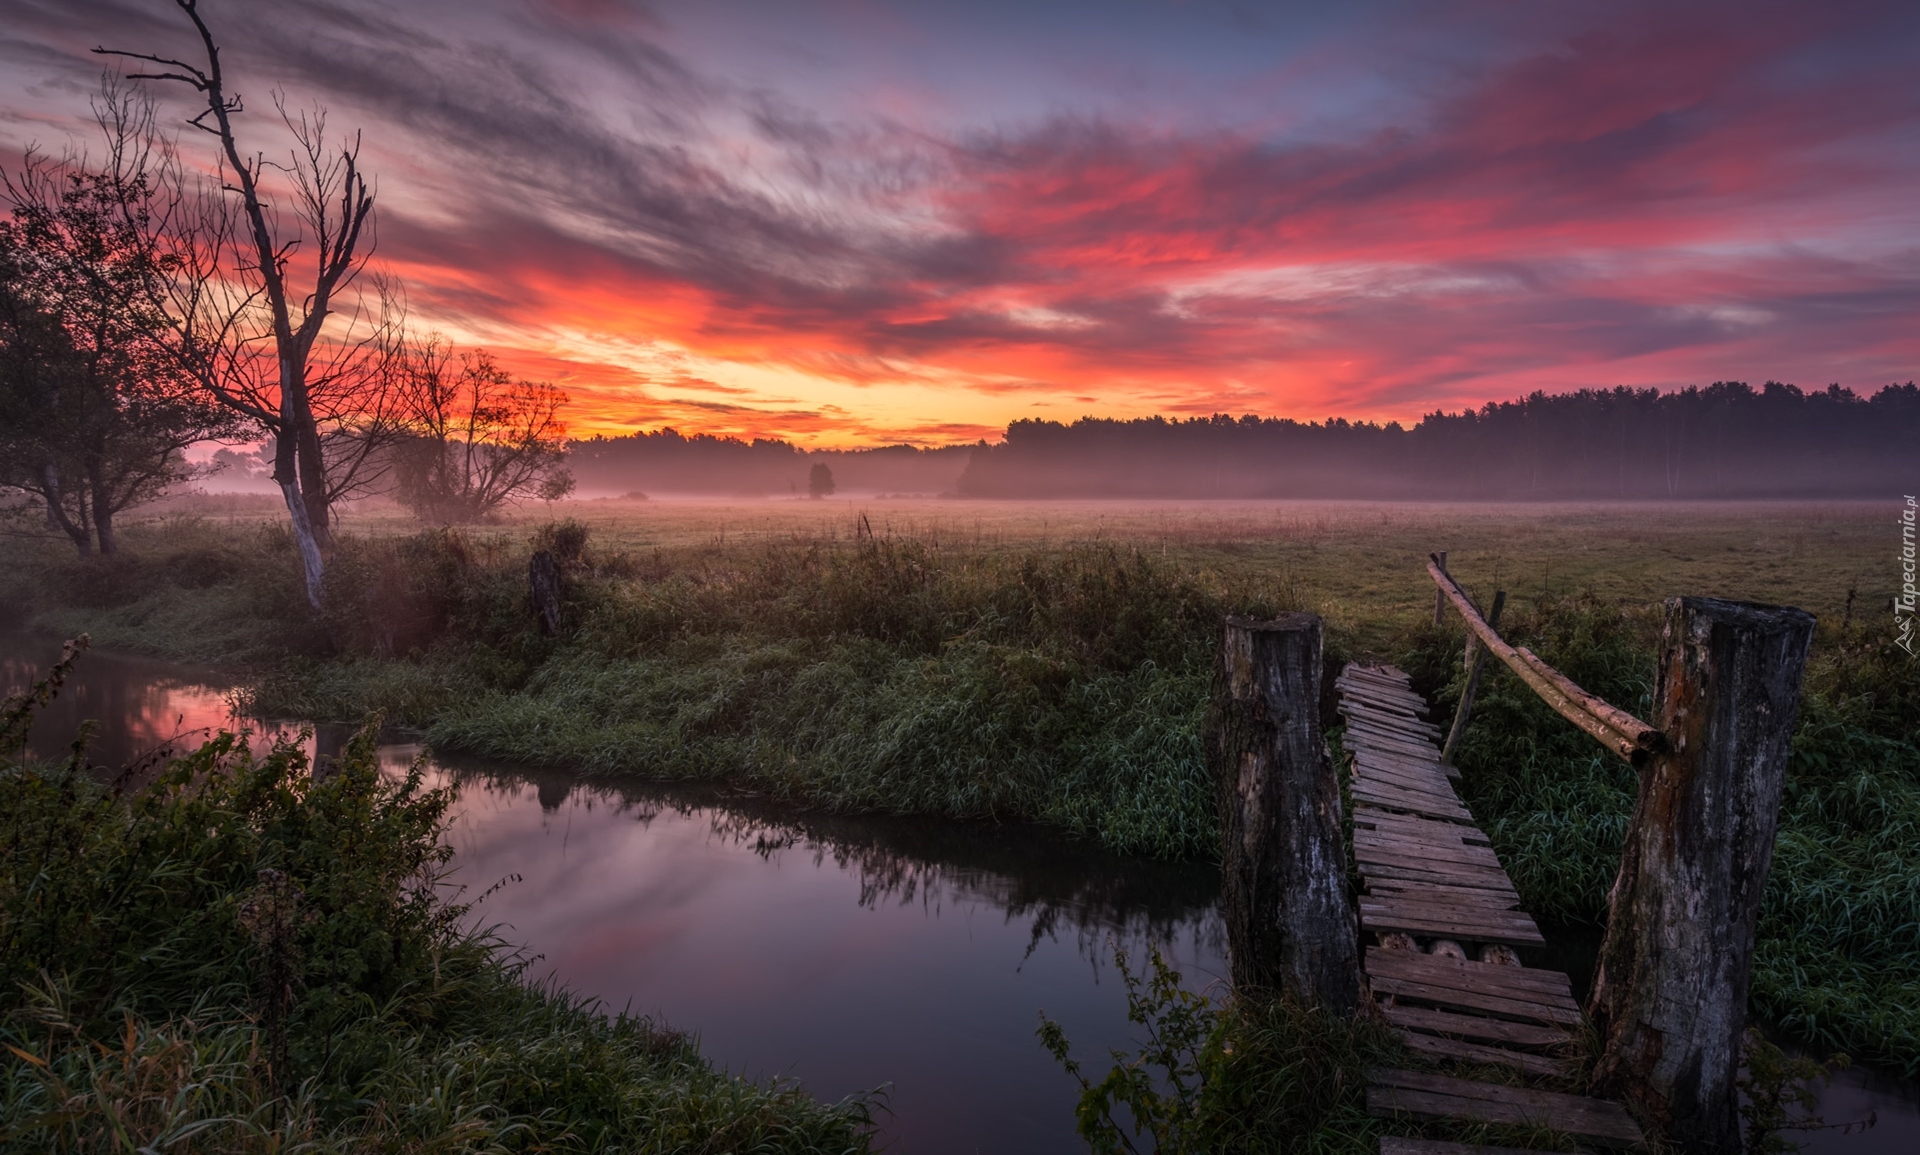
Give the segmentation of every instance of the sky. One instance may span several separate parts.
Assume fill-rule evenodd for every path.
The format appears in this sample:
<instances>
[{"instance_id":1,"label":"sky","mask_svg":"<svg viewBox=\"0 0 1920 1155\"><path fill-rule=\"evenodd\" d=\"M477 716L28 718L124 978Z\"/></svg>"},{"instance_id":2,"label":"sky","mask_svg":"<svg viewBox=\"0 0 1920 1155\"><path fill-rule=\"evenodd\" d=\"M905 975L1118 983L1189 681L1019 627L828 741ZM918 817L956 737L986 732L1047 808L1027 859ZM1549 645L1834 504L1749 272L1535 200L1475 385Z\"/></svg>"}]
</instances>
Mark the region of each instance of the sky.
<instances>
[{"instance_id":1,"label":"sky","mask_svg":"<svg viewBox=\"0 0 1920 1155\"><path fill-rule=\"evenodd\" d=\"M413 320L569 391L574 432L615 434L664 427L829 446L990 440L1017 418L1215 414L1402 421L1542 390L1774 380L1870 390L1920 375L1920 5L1852 2L1329 3L933 0L200 0L244 111L242 141L272 156L285 147L271 97L327 109L330 129L359 132L378 203L377 261L405 284ZM0 158L84 140L105 46L194 58L189 26L168 0L0 0ZM191 114L187 91L160 85L171 125Z\"/></svg>"}]
</instances>

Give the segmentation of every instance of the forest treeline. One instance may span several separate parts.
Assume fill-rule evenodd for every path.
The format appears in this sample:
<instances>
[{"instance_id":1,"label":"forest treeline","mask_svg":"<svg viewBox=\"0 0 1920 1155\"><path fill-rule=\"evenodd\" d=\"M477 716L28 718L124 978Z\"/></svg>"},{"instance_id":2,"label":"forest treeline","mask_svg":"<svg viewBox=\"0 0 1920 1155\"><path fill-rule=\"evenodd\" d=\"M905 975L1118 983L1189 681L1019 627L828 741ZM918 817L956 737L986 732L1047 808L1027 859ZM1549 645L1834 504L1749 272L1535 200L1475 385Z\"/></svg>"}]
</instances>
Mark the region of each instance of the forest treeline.
<instances>
[{"instance_id":1,"label":"forest treeline","mask_svg":"<svg viewBox=\"0 0 1920 1155\"><path fill-rule=\"evenodd\" d=\"M1920 389L1910 382L1865 396L1837 385L1811 392L1782 383L1719 382L1672 392L1625 388L1526 397L1454 413L1434 412L1413 425L1230 416L1013 422L1001 443L931 449L900 447L810 453L784 441L685 436L672 429L571 443L568 463L586 490L743 494L805 494L810 466L827 462L842 490L929 493L995 498L1096 497L1169 498L1448 498L1473 500L1758 498L1867 496L1910 491L1920 478Z\"/></svg>"},{"instance_id":2,"label":"forest treeline","mask_svg":"<svg viewBox=\"0 0 1920 1155\"><path fill-rule=\"evenodd\" d=\"M935 448L895 445L868 449L808 451L780 439L743 440L706 434L684 435L671 427L619 437L596 437L568 444L567 467L584 494L673 493L716 495L809 495L813 466L826 464L839 491L936 495L952 492L976 447L965 445Z\"/></svg>"}]
</instances>

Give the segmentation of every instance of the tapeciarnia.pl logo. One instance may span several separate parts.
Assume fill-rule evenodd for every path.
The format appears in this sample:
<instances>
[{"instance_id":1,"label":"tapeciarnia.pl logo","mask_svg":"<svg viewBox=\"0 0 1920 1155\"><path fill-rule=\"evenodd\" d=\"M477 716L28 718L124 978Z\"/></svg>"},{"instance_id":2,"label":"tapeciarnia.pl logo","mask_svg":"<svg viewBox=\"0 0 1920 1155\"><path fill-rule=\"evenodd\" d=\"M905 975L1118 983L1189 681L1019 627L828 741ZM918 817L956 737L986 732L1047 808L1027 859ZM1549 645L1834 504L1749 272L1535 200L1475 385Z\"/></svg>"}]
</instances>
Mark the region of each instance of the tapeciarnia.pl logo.
<instances>
[{"instance_id":1,"label":"tapeciarnia.pl logo","mask_svg":"<svg viewBox=\"0 0 1920 1155\"><path fill-rule=\"evenodd\" d=\"M1895 643L1911 655L1915 655L1915 620L1917 595L1916 586L1916 496L1905 494L1905 505L1900 514L1902 545L1900 555L1902 582L1899 593L1893 600L1898 633Z\"/></svg>"}]
</instances>

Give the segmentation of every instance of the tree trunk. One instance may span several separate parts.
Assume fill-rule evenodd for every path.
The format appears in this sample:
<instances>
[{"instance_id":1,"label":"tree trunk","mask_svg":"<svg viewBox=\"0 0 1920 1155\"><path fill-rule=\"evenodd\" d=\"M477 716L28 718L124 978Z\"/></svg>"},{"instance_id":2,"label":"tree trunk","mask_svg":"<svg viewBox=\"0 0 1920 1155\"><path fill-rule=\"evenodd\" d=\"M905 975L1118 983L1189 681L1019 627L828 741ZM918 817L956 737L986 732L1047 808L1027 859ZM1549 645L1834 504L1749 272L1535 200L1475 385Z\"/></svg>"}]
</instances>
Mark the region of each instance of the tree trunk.
<instances>
[{"instance_id":1,"label":"tree trunk","mask_svg":"<svg viewBox=\"0 0 1920 1155\"><path fill-rule=\"evenodd\" d=\"M304 581L309 603L316 611L322 607L323 593L324 561L308 520L307 508L297 480L294 441L284 421L276 434L273 478L279 487L290 516L291 527L302 564Z\"/></svg>"},{"instance_id":2,"label":"tree trunk","mask_svg":"<svg viewBox=\"0 0 1920 1155\"><path fill-rule=\"evenodd\" d=\"M305 356L303 351L296 355L283 355L281 363L281 420L291 440L292 473L297 479L308 532L317 550L323 552L330 548L330 507L326 492L325 466L305 380Z\"/></svg>"},{"instance_id":3,"label":"tree trunk","mask_svg":"<svg viewBox=\"0 0 1920 1155\"><path fill-rule=\"evenodd\" d=\"M100 555L107 556L117 552L117 540L114 533L113 521L115 509L110 486L103 475L101 459L98 453L88 455L86 463L87 480L92 496L94 534L97 538Z\"/></svg>"},{"instance_id":4,"label":"tree trunk","mask_svg":"<svg viewBox=\"0 0 1920 1155\"><path fill-rule=\"evenodd\" d=\"M1229 618L1204 734L1207 755L1216 786L1221 828L1223 896L1233 982L1237 989L1273 988L1344 1015L1353 1014L1360 1001L1360 972L1355 913L1349 897L1338 785L1319 723L1323 625L1316 615L1295 612L1269 622Z\"/></svg>"},{"instance_id":5,"label":"tree trunk","mask_svg":"<svg viewBox=\"0 0 1920 1155\"><path fill-rule=\"evenodd\" d=\"M317 547L323 551L331 549L331 513L328 499L324 464L318 434L309 413L300 427L297 456L302 496Z\"/></svg>"},{"instance_id":6,"label":"tree trunk","mask_svg":"<svg viewBox=\"0 0 1920 1155\"><path fill-rule=\"evenodd\" d=\"M46 503L46 516L49 527L57 527L67 534L82 557L91 556L93 550L90 532L83 511L81 521L77 524L67 513L59 480L58 465L50 461L42 465L42 495Z\"/></svg>"},{"instance_id":7,"label":"tree trunk","mask_svg":"<svg viewBox=\"0 0 1920 1155\"><path fill-rule=\"evenodd\" d=\"M1657 684L1657 724L1667 740L1645 768L1616 881L1590 1009L1603 1041L1595 1082L1634 1101L1685 1151L1738 1152L1741 1146L1735 1084L1745 1023L1756 921L1771 861L1801 679L1815 619L1801 610L1699 598L1668 600Z\"/></svg>"}]
</instances>

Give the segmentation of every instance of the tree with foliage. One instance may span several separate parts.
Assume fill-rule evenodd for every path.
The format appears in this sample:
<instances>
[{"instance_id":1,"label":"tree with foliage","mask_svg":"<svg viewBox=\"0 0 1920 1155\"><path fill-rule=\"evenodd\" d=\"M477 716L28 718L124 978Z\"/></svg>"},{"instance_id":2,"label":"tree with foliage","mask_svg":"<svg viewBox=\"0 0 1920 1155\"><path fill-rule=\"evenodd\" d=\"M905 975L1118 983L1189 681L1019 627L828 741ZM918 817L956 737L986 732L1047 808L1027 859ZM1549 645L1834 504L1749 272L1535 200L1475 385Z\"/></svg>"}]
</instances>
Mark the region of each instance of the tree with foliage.
<instances>
[{"instance_id":1,"label":"tree with foliage","mask_svg":"<svg viewBox=\"0 0 1920 1155\"><path fill-rule=\"evenodd\" d=\"M309 600L319 606L333 507L354 479L345 476L376 462L391 380L384 371L389 310L367 308L350 295L371 253L374 197L358 162L359 139L335 142L328 134L324 111L294 113L278 98L275 107L296 145L287 160L276 162L243 148L234 121L244 110L240 96L227 90L216 41L195 0L175 0L204 47L204 66L154 54L99 48L94 51L158 67L130 74L129 79L183 82L204 97L205 108L188 123L216 139L221 196L205 199L199 218L184 222L176 236L187 261L169 309L183 363L218 402L267 434L274 443L274 480L281 490L300 552ZM343 311L352 331L321 340L329 319Z\"/></svg>"},{"instance_id":2,"label":"tree with foliage","mask_svg":"<svg viewBox=\"0 0 1920 1155\"><path fill-rule=\"evenodd\" d=\"M559 415L567 394L550 384L513 378L485 351L456 353L451 344L436 336L411 348L405 361L406 435L394 451L399 498L421 519L443 523L468 523L482 520L509 503L529 497L555 501L571 490L573 479L564 467L565 427Z\"/></svg>"},{"instance_id":3,"label":"tree with foliage","mask_svg":"<svg viewBox=\"0 0 1920 1155\"><path fill-rule=\"evenodd\" d=\"M836 487L831 468L824 462L816 462L810 468L808 481L810 498L819 499L833 495Z\"/></svg>"},{"instance_id":4,"label":"tree with foliage","mask_svg":"<svg viewBox=\"0 0 1920 1155\"><path fill-rule=\"evenodd\" d=\"M169 157L148 147L151 111L110 82L95 108L109 145L105 162L95 166L79 155L55 162L32 150L11 171L0 171L0 187L12 212L0 225L0 458L0 485L30 493L42 502L49 526L65 532L82 554L116 552L115 515L193 474L182 453L188 445L231 432L233 417L203 394L168 351L169 320L156 304L182 263L163 238L164 224L178 204L167 192Z\"/></svg>"}]
</instances>

